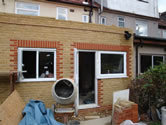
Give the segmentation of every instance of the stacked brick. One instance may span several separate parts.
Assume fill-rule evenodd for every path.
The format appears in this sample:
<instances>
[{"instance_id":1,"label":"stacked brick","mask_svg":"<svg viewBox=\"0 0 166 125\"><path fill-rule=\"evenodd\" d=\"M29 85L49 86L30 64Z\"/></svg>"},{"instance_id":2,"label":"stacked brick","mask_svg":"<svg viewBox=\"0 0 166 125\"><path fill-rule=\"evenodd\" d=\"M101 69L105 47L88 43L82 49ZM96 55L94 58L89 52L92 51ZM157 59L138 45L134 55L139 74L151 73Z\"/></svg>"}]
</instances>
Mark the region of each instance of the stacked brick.
<instances>
[{"instance_id":1,"label":"stacked brick","mask_svg":"<svg viewBox=\"0 0 166 125\"><path fill-rule=\"evenodd\" d=\"M134 103L133 103L128 104L130 105L129 107L117 106L120 108L115 107L112 121L113 123L113 125L120 125L123 121L128 120L130 120L134 123L138 122L138 105Z\"/></svg>"}]
</instances>

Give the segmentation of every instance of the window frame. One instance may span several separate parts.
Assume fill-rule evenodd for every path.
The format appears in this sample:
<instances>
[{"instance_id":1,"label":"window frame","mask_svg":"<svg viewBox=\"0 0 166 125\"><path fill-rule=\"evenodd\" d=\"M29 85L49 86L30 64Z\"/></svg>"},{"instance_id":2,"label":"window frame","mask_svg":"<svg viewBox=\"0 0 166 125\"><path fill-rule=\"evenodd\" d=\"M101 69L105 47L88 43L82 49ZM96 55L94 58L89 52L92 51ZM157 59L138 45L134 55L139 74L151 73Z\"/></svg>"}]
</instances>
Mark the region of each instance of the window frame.
<instances>
[{"instance_id":1,"label":"window frame","mask_svg":"<svg viewBox=\"0 0 166 125\"><path fill-rule=\"evenodd\" d=\"M107 18L103 16L100 16L100 24L105 25L107 24ZM106 20L105 21L105 24L102 24L102 19Z\"/></svg>"},{"instance_id":2,"label":"window frame","mask_svg":"<svg viewBox=\"0 0 166 125\"><path fill-rule=\"evenodd\" d=\"M84 23L89 23L89 19L89 15L87 15L83 14L82 17L82 22ZM86 21L88 22L84 21L84 17L86 17L88 20Z\"/></svg>"},{"instance_id":3,"label":"window frame","mask_svg":"<svg viewBox=\"0 0 166 125\"><path fill-rule=\"evenodd\" d=\"M58 18L59 16L58 17L59 13L59 9L65 9L65 20L68 20L68 8L61 7L57 7L56 10L56 19L60 20L62 20Z\"/></svg>"},{"instance_id":4,"label":"window frame","mask_svg":"<svg viewBox=\"0 0 166 125\"><path fill-rule=\"evenodd\" d=\"M97 59L96 57L97 63L96 62L97 68L97 78L100 79L116 78L124 78L128 77L127 74L127 52L112 51L98 51L96 55L97 55ZM117 73L105 74L101 74L101 54L113 54L117 55L115 54L120 55L118 54L123 55L124 59L123 57L123 66L124 70L123 68L124 72L122 73Z\"/></svg>"},{"instance_id":5,"label":"window frame","mask_svg":"<svg viewBox=\"0 0 166 125\"><path fill-rule=\"evenodd\" d=\"M148 22L146 21L140 20L136 20L135 23L135 27L136 35L141 36L148 36ZM141 35L137 34L137 30L136 27L137 29L137 24L140 24L138 25L142 24L146 24L147 28L147 34L145 34Z\"/></svg>"},{"instance_id":6,"label":"window frame","mask_svg":"<svg viewBox=\"0 0 166 125\"><path fill-rule=\"evenodd\" d=\"M18 81L21 82L28 82L43 81L56 81L56 49L42 48L18 48L18 66L17 64L18 72ZM53 68L54 72L54 77L52 78L39 78L38 73L39 75L39 52L53 52L54 54L54 70ZM22 75L23 70L22 69L23 54L22 52L25 51L36 51L36 78L21 79L20 77L20 73Z\"/></svg>"},{"instance_id":7,"label":"window frame","mask_svg":"<svg viewBox=\"0 0 166 125\"><path fill-rule=\"evenodd\" d=\"M153 69L155 65L154 64L154 57L163 57L163 64L165 61L165 55L160 54L156 55L152 54L153 55L149 54L140 54L140 55L139 59L140 57L139 65L140 63L140 68L139 69L141 74L145 73L141 71L141 65L142 67L141 62L141 56L151 56L151 66Z\"/></svg>"},{"instance_id":8,"label":"window frame","mask_svg":"<svg viewBox=\"0 0 166 125\"><path fill-rule=\"evenodd\" d=\"M17 10L29 11L33 12L37 12L37 16L40 16L40 9L40 5L35 3L21 2L15 2L15 13L18 14L19 14ZM27 4L36 5L39 7L39 9L38 10L28 9L21 8L17 8L17 4L19 3ZM32 16L36 16L34 15L29 15ZM20 15L24 15L26 14L22 14Z\"/></svg>"},{"instance_id":9,"label":"window frame","mask_svg":"<svg viewBox=\"0 0 166 125\"><path fill-rule=\"evenodd\" d=\"M125 27L125 17L121 16L118 16L117 21L118 19L118 26L124 28ZM119 22L123 22L124 23L124 27L120 26L119 23ZM124 20L124 21L119 20L119 18L123 18Z\"/></svg>"}]
</instances>

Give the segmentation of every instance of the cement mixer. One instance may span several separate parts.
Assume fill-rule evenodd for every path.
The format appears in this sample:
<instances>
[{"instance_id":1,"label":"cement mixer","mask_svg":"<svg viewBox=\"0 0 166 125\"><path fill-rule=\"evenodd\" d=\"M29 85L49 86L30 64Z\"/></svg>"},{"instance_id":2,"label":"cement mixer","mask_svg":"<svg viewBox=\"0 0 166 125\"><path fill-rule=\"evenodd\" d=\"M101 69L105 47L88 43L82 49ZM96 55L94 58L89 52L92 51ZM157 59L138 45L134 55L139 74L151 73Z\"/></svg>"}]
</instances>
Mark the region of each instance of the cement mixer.
<instances>
[{"instance_id":1,"label":"cement mixer","mask_svg":"<svg viewBox=\"0 0 166 125\"><path fill-rule=\"evenodd\" d=\"M74 102L77 94L77 90L76 85L72 79L67 78L63 78L58 80L53 84L52 89L52 95L56 102L56 103L63 104L70 104Z\"/></svg>"}]
</instances>

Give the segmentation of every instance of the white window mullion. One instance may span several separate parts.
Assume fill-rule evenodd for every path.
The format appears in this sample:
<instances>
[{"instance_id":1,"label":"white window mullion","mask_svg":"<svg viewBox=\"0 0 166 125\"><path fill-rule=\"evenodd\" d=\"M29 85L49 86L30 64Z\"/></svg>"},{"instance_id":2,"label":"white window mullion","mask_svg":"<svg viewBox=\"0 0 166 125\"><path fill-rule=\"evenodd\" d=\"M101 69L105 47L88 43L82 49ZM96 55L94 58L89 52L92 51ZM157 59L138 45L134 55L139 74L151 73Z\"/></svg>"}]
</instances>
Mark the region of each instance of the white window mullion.
<instances>
[{"instance_id":1,"label":"white window mullion","mask_svg":"<svg viewBox=\"0 0 166 125\"><path fill-rule=\"evenodd\" d=\"M126 59L127 54L125 52L124 55L124 61L123 59L124 63L124 75L128 76L127 75L127 65L129 65L125 62L127 62L127 57Z\"/></svg>"},{"instance_id":2,"label":"white window mullion","mask_svg":"<svg viewBox=\"0 0 166 125\"><path fill-rule=\"evenodd\" d=\"M56 80L56 50L54 53L54 77Z\"/></svg>"},{"instance_id":3,"label":"white window mullion","mask_svg":"<svg viewBox=\"0 0 166 125\"><path fill-rule=\"evenodd\" d=\"M38 80L39 76L38 78L39 74L38 76L39 72L39 51L36 51L36 77Z\"/></svg>"}]
</instances>

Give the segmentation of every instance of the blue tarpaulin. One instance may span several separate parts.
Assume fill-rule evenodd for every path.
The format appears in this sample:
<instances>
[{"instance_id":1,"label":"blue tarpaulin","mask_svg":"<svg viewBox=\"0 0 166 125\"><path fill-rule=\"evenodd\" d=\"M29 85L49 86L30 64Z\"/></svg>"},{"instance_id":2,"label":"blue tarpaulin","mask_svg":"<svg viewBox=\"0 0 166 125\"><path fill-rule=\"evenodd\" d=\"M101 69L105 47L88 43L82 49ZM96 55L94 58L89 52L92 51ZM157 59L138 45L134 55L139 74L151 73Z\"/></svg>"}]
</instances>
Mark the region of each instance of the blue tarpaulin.
<instances>
[{"instance_id":1,"label":"blue tarpaulin","mask_svg":"<svg viewBox=\"0 0 166 125\"><path fill-rule=\"evenodd\" d=\"M20 123L18 124L21 125L65 125L61 123L56 121L54 118L53 112L49 109L46 109L44 103L40 101L34 100L30 100L28 104L25 107L23 111L23 116L24 116Z\"/></svg>"}]
</instances>

